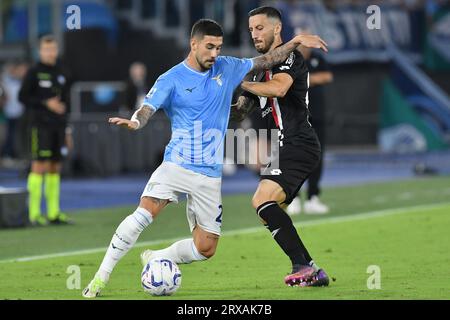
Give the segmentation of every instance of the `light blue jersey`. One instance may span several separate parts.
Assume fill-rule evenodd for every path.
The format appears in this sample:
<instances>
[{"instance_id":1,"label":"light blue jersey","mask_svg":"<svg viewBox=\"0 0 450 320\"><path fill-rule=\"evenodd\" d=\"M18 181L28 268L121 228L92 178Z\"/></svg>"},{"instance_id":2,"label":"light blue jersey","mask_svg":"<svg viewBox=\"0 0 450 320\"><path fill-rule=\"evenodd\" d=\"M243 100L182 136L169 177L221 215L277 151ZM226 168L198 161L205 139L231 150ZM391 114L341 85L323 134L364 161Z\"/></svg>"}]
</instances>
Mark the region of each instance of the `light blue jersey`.
<instances>
[{"instance_id":1,"label":"light blue jersey","mask_svg":"<svg viewBox=\"0 0 450 320\"><path fill-rule=\"evenodd\" d=\"M223 160L223 146L228 123L233 93L237 86L241 83L245 76L253 67L253 61L249 59L219 56L211 69L203 73L196 71L189 67L185 61L177 65L159 77L142 104L149 106L155 110L162 108L171 121L172 129L172 137L165 150L164 161L174 162L189 170L211 177L221 177Z\"/></svg>"}]
</instances>

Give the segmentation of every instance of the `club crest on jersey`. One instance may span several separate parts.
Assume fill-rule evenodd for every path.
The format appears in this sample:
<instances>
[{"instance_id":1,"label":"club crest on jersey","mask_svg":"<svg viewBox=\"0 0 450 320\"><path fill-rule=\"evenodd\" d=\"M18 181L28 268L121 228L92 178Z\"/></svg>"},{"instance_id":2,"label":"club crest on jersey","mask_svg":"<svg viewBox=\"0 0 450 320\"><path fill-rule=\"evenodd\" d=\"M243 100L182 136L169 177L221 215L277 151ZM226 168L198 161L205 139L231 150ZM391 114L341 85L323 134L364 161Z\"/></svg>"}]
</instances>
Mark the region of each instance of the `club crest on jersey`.
<instances>
[{"instance_id":1,"label":"club crest on jersey","mask_svg":"<svg viewBox=\"0 0 450 320\"><path fill-rule=\"evenodd\" d=\"M222 86L223 84L221 77L222 77L222 74L218 74L217 76L212 78L212 80L215 80L219 86Z\"/></svg>"},{"instance_id":2,"label":"club crest on jersey","mask_svg":"<svg viewBox=\"0 0 450 320\"><path fill-rule=\"evenodd\" d=\"M57 80L60 85L64 85L66 83L66 79L63 75L59 75L57 79Z\"/></svg>"}]
</instances>

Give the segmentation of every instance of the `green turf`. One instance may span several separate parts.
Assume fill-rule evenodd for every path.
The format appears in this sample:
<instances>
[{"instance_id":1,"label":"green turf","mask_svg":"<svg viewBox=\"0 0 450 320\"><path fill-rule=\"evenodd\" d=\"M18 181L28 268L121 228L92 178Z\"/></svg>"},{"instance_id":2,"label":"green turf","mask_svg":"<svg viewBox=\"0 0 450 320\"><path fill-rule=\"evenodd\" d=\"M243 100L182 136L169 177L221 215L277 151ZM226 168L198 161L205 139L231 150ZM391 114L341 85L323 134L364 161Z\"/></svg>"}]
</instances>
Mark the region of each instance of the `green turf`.
<instances>
[{"instance_id":1,"label":"green turf","mask_svg":"<svg viewBox=\"0 0 450 320\"><path fill-rule=\"evenodd\" d=\"M114 230L125 217L134 211L135 207L120 208L85 211L71 215L75 221L75 226L51 227L36 229L0 230L0 260L25 256L37 255L101 247L108 245ZM450 201L450 178L426 178L398 182L380 183L361 186L330 188L324 190L323 199L332 209L330 216L338 216L391 208ZM140 237L140 241L146 241L160 239L170 239L176 237L189 235L188 225L185 214L185 202L177 205L170 205ZM260 226L255 212L250 203L251 195L224 196L223 203L224 208L223 225L223 231ZM321 217L300 215L293 219L297 221L316 219Z\"/></svg>"},{"instance_id":2,"label":"green turf","mask_svg":"<svg viewBox=\"0 0 450 320\"><path fill-rule=\"evenodd\" d=\"M437 208L417 211L404 209L404 213L382 217L335 223L324 223L300 228L301 235L314 257L337 281L327 288L287 288L282 281L290 263L267 232L263 231L244 234L224 236L221 240L216 256L209 261L182 266L183 279L182 287L175 296L163 299L450 299L450 232L450 205ZM2 238L0 253L1 259L98 247L106 247L117 224L128 213L129 209L91 211L75 215L76 226L37 229L0 231ZM81 269L81 286L86 285L97 268L104 253L89 254L16 263L0 263L0 299L81 299L81 290L69 290L66 286L68 265L78 265ZM336 217L389 208L410 207L420 204L432 204L448 202L450 198L450 179L434 178L392 183L329 189L324 192L324 199L333 206L331 217ZM137 259L141 249L135 248L121 261L114 273L103 299L154 299L141 291L139 281L140 266ZM188 235L183 206L178 206L170 209L142 235L140 241L171 238ZM231 230L259 225L249 203L249 195L224 197L224 230ZM378 265L381 269L381 290L368 290L366 283L369 276L366 271L369 265ZM299 216L295 220L316 220L324 217ZM165 247L167 243L155 247Z\"/></svg>"}]
</instances>

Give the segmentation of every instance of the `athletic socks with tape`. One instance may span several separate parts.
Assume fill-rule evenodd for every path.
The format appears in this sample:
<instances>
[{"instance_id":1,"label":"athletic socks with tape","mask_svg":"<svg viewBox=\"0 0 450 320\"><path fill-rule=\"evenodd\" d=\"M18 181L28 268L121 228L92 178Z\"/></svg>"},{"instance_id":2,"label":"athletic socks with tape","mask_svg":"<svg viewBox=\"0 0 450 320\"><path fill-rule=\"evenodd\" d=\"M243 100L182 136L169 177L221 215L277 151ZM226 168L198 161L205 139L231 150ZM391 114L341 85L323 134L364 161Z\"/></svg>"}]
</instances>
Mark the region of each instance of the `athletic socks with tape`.
<instances>
[{"instance_id":1,"label":"athletic socks with tape","mask_svg":"<svg viewBox=\"0 0 450 320\"><path fill-rule=\"evenodd\" d=\"M103 281L107 281L115 266L126 253L133 247L142 231L153 222L153 218L148 210L138 207L135 212L124 219L117 229L113 236L104 258L101 264L98 272L102 280Z\"/></svg>"}]
</instances>

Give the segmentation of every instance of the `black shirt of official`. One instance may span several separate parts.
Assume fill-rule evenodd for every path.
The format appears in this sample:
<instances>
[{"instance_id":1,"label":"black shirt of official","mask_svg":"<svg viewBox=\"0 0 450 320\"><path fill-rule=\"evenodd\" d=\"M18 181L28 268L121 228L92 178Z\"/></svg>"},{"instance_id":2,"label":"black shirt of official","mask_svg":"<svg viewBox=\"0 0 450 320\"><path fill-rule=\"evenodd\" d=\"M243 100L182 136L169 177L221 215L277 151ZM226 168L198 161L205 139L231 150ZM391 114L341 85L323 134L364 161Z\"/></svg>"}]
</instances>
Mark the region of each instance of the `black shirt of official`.
<instances>
[{"instance_id":1,"label":"black shirt of official","mask_svg":"<svg viewBox=\"0 0 450 320\"><path fill-rule=\"evenodd\" d=\"M33 124L52 125L58 124L64 126L67 124L68 104L68 80L67 73L60 64L52 66L39 63L31 68L26 75L19 93L19 99L31 112ZM44 101L58 96L62 102L66 104L66 113L62 115L53 112L47 108Z\"/></svg>"},{"instance_id":2,"label":"black shirt of official","mask_svg":"<svg viewBox=\"0 0 450 320\"><path fill-rule=\"evenodd\" d=\"M320 123L325 121L325 96L324 85L316 85L309 88L309 107L311 114L312 119L314 123ZM308 69L310 74L318 72L326 72L331 71L328 64L321 54L319 54L312 50L310 57L306 60Z\"/></svg>"}]
</instances>

